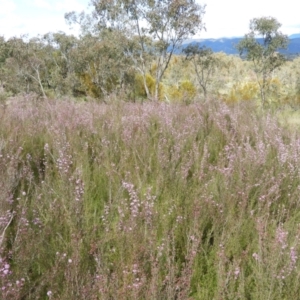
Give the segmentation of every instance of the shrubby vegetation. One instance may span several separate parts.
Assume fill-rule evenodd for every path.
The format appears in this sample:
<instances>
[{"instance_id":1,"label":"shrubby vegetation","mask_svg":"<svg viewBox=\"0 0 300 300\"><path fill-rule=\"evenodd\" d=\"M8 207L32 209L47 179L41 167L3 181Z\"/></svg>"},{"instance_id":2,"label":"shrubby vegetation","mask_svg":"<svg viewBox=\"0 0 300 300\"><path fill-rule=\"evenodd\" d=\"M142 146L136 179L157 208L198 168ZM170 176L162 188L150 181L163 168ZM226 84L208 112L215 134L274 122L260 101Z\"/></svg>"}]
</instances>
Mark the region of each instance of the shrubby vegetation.
<instances>
[{"instance_id":1,"label":"shrubby vegetation","mask_svg":"<svg viewBox=\"0 0 300 300\"><path fill-rule=\"evenodd\" d=\"M1 123L0 134L0 170L1 200L0 215L1 237L0 283L2 299L252 299L299 299L299 190L300 132L283 127L268 113L255 113L255 107L249 102L230 107L218 101L186 105L155 103L138 104L119 102L110 105L69 101L49 100L40 101L33 98L16 98L0 110Z\"/></svg>"},{"instance_id":2,"label":"shrubby vegetation","mask_svg":"<svg viewBox=\"0 0 300 300\"><path fill-rule=\"evenodd\" d=\"M241 54L246 51L246 56L253 64L253 69L256 75L260 91L263 106L266 103L267 91L270 88L272 76L274 71L284 64L286 59L283 54L277 53L278 49L286 49L288 42L288 36L282 34L278 29L282 26L275 18L269 17L262 17L264 18L253 19L250 23L250 33L246 35L244 39L239 43L237 47ZM257 40L257 35L262 36L262 41Z\"/></svg>"},{"instance_id":3,"label":"shrubby vegetation","mask_svg":"<svg viewBox=\"0 0 300 300\"><path fill-rule=\"evenodd\" d=\"M33 39L23 38L0 39L0 292L2 299L265 299L298 299L300 235L299 227L300 153L300 134L295 125L299 123L296 110L300 102L299 57L289 62L276 53L277 47L284 46L284 37L278 31L280 24L273 18L252 19L250 32L238 47L248 59L217 53L196 45L186 48L183 55L174 55L175 48L180 46L183 40L203 28L202 18L205 8L189 0L168 1L108 1L92 1L95 11L90 15L70 13L65 16L68 22L81 24L81 35L77 37L60 33L50 33ZM257 43L254 32L266 27L264 44ZM292 120L289 110L278 113L278 108L294 109Z\"/></svg>"},{"instance_id":4,"label":"shrubby vegetation","mask_svg":"<svg viewBox=\"0 0 300 300\"><path fill-rule=\"evenodd\" d=\"M175 102L190 102L196 99L206 99L217 98L227 102L233 102L245 100L256 100L265 107L279 107L287 104L297 109L299 102L299 58L288 61L276 51L286 46L288 38L279 32L281 24L275 19L270 17L250 20L250 31L237 47L243 58L213 52L209 49L194 44L184 49L182 55L175 55L185 39L201 31L205 25L202 20L205 12L205 6L196 5L192 0L176 1L112 1L101 0L92 2L95 11L89 15L71 12L65 15L68 24L80 24L81 34L77 37L60 32L29 39L26 37L0 38L0 83L2 88L0 98L4 99L20 94L35 93L46 98L56 98L64 96L87 100L91 98L106 102L114 95L127 101L140 102L145 100Z\"/></svg>"}]
</instances>

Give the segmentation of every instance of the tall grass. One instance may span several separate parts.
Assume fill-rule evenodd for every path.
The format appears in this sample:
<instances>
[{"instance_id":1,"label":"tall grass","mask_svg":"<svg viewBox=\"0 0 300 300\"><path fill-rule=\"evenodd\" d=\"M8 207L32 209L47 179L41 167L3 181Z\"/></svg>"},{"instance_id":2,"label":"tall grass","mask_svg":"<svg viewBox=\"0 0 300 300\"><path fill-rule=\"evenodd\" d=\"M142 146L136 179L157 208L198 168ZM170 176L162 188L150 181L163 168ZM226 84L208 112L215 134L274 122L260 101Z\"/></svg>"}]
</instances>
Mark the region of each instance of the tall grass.
<instances>
[{"instance_id":1,"label":"tall grass","mask_svg":"<svg viewBox=\"0 0 300 300\"><path fill-rule=\"evenodd\" d=\"M299 299L300 201L300 135L282 128L272 115L258 113L249 105L231 107L215 102L186 105L170 105L153 103L137 104L122 103L109 105L90 103L75 103L67 100L38 102L30 99L17 99L0 110L0 243L0 292L3 299L229 299Z\"/></svg>"}]
</instances>

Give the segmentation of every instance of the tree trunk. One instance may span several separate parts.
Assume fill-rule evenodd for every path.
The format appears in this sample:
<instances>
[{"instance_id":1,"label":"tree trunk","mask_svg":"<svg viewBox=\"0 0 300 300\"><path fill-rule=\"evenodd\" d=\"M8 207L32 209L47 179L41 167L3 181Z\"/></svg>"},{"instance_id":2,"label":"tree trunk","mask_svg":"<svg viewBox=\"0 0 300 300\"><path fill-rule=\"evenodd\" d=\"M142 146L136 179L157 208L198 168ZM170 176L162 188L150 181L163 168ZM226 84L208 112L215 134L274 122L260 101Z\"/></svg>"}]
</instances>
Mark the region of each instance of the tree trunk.
<instances>
[{"instance_id":1,"label":"tree trunk","mask_svg":"<svg viewBox=\"0 0 300 300\"><path fill-rule=\"evenodd\" d=\"M160 81L156 80L155 85L155 91L154 100L157 101L159 100L159 82Z\"/></svg>"},{"instance_id":2,"label":"tree trunk","mask_svg":"<svg viewBox=\"0 0 300 300\"><path fill-rule=\"evenodd\" d=\"M44 90L41 80L40 76L39 71L40 70L36 69L37 76L38 78L38 82L39 84L44 98L48 98L47 97Z\"/></svg>"},{"instance_id":3,"label":"tree trunk","mask_svg":"<svg viewBox=\"0 0 300 300\"><path fill-rule=\"evenodd\" d=\"M143 82L146 93L147 99L151 99L150 91L149 90L146 79L146 75L144 73L142 74L143 78Z\"/></svg>"}]
</instances>

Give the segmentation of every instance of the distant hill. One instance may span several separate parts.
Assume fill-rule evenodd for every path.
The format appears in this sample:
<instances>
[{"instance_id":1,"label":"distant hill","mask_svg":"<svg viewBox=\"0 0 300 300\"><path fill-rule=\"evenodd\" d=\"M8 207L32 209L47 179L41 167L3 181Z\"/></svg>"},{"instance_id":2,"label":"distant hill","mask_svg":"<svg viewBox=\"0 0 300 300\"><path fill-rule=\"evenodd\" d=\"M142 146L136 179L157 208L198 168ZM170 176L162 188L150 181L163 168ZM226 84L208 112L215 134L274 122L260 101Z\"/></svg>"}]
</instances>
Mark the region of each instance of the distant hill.
<instances>
[{"instance_id":1,"label":"distant hill","mask_svg":"<svg viewBox=\"0 0 300 300\"><path fill-rule=\"evenodd\" d=\"M181 48L176 50L176 54L182 54L182 50L190 44L198 44L201 46L205 46L212 49L215 52L223 52L227 54L239 55L237 54L239 54L235 47L239 42L242 38L238 38L230 38L208 39L191 39L184 42ZM290 35L290 40L289 42L288 49L284 50L280 50L278 51L288 56L292 56L299 55L300 53L300 34L295 34L291 36Z\"/></svg>"},{"instance_id":2,"label":"distant hill","mask_svg":"<svg viewBox=\"0 0 300 300\"><path fill-rule=\"evenodd\" d=\"M296 34L293 34L288 37L291 39L300 38L300 33Z\"/></svg>"},{"instance_id":3,"label":"distant hill","mask_svg":"<svg viewBox=\"0 0 300 300\"><path fill-rule=\"evenodd\" d=\"M215 52L223 52L227 54L238 54L237 49L236 51L235 47L241 39L242 38L221 38L219 39L201 39L189 40L183 43L182 48L184 48L189 45L192 44L200 44L200 46L205 46L212 49Z\"/></svg>"}]
</instances>

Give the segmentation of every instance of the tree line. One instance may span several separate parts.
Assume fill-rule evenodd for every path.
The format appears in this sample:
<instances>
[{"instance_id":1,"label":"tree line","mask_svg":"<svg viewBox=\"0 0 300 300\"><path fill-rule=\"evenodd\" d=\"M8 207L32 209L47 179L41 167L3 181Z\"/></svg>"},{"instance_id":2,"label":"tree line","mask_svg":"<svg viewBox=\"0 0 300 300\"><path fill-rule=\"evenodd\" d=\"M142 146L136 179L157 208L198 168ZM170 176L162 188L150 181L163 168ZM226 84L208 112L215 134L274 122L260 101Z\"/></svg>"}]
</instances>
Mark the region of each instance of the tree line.
<instances>
[{"instance_id":1,"label":"tree line","mask_svg":"<svg viewBox=\"0 0 300 300\"><path fill-rule=\"evenodd\" d=\"M199 34L205 27L203 20L206 5L200 5L191 0L91 0L93 10L91 14L69 12L64 16L69 25L80 24L80 37L60 32L47 34L30 39L25 36L6 39L0 36L0 85L9 94L28 93L33 92L45 97L60 97L66 95L77 97L88 96L103 100L112 93L121 95L127 99L148 99L154 101L162 100L162 82L165 74L170 65L175 50L180 48L185 40ZM277 52L278 48L287 48L288 37L280 33L281 24L273 17L262 17L250 21L250 29L243 40L236 46L242 56L251 62L259 86L262 104L266 102L269 79L273 71L281 66L285 61L285 57ZM207 99L211 76L222 63L214 55L211 49L195 44L183 49L186 61L192 64L199 88ZM258 42L257 36L262 37L262 42Z\"/></svg>"}]
</instances>

